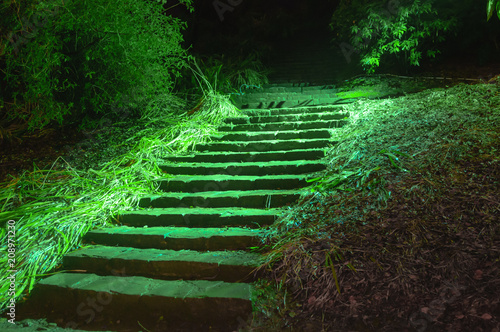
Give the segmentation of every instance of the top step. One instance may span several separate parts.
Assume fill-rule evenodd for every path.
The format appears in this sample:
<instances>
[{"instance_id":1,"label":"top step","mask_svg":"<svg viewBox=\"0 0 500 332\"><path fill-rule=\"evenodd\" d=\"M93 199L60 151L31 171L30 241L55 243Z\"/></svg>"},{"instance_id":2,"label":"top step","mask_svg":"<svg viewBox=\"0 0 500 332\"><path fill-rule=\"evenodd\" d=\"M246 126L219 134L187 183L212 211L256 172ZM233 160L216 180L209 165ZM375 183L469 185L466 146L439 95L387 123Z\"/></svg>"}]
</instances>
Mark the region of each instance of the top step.
<instances>
[{"instance_id":1,"label":"top step","mask_svg":"<svg viewBox=\"0 0 500 332\"><path fill-rule=\"evenodd\" d=\"M247 88L243 85L240 92L244 94L255 93L272 93L295 92L323 91L328 91L333 92L337 91L336 87L332 84L320 85L315 85L308 83L280 83L278 84L266 84L260 87L256 87L252 86Z\"/></svg>"},{"instance_id":2,"label":"top step","mask_svg":"<svg viewBox=\"0 0 500 332\"><path fill-rule=\"evenodd\" d=\"M331 112L335 112L340 114L344 114L347 118L349 116L348 112L344 111L345 104L334 104L336 105L316 106L307 106L284 108L274 108L264 109L260 108L252 109L248 108L243 110L244 114L250 116L261 116L265 115L269 116L291 114L306 114L310 113Z\"/></svg>"}]
</instances>

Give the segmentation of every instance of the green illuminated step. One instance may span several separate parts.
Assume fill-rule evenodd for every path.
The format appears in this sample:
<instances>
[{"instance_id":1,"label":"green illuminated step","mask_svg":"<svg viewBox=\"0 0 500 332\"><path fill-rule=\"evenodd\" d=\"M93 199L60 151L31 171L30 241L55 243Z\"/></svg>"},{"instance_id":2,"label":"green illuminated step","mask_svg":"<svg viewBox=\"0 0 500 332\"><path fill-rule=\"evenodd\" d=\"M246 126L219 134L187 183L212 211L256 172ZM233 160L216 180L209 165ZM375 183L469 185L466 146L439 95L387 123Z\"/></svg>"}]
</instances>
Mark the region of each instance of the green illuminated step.
<instances>
[{"instance_id":1,"label":"green illuminated step","mask_svg":"<svg viewBox=\"0 0 500 332\"><path fill-rule=\"evenodd\" d=\"M298 139L294 140L270 140L248 141L218 141L205 144L200 144L195 147L199 151L231 151L235 152L250 151L274 151L298 149L319 148L325 147L329 144L334 144L337 142L333 142L329 139Z\"/></svg>"},{"instance_id":2,"label":"green illuminated step","mask_svg":"<svg viewBox=\"0 0 500 332\"><path fill-rule=\"evenodd\" d=\"M261 92L247 93L241 96L240 96L242 101L252 102L255 101L274 101L283 100L306 99L311 99L317 97L324 97L333 98L337 96L337 92L333 90L308 90L310 91L294 92L281 92L271 93Z\"/></svg>"},{"instance_id":3,"label":"green illuminated step","mask_svg":"<svg viewBox=\"0 0 500 332\"><path fill-rule=\"evenodd\" d=\"M223 163L259 162L277 161L275 160L284 161L307 160L315 160L323 158L325 154L323 149L296 149L298 150L278 151L267 151L257 152L253 151L247 152L200 152L195 154L171 156L166 156L165 159L172 162ZM241 174L239 173L226 173L229 174ZM181 173L185 175L190 173ZM276 173L267 173L270 174L278 174Z\"/></svg>"},{"instance_id":4,"label":"green illuminated step","mask_svg":"<svg viewBox=\"0 0 500 332\"><path fill-rule=\"evenodd\" d=\"M206 331L234 331L248 320L252 312L253 286L245 283L228 283L221 281L199 280L165 280L153 279L140 276L129 276L125 269L115 276L101 276L94 274L60 273L41 280L33 290L27 303L18 307L15 317L46 318L50 321L57 321L63 326L88 330L137 331Z\"/></svg>"},{"instance_id":5,"label":"green illuminated step","mask_svg":"<svg viewBox=\"0 0 500 332\"><path fill-rule=\"evenodd\" d=\"M342 103L349 102L353 102L354 99L350 100L345 100L346 98L330 96L325 96L321 98L307 98L289 99L283 100L279 99L275 100L249 101L241 101L240 103L236 103L237 106L242 109L250 108L255 109L260 108L264 109L275 108L287 108L291 107L312 106L329 105Z\"/></svg>"},{"instance_id":6,"label":"green illuminated step","mask_svg":"<svg viewBox=\"0 0 500 332\"><path fill-rule=\"evenodd\" d=\"M305 106L311 107L332 106L352 103L358 100L360 97L349 97L349 95L326 98L300 99L289 100L267 101L243 102L236 103L237 107L243 110L250 109L263 109L284 108L307 107ZM364 96L362 98L370 98ZM372 98L378 98L376 97L369 97Z\"/></svg>"},{"instance_id":7,"label":"green illuminated step","mask_svg":"<svg viewBox=\"0 0 500 332\"><path fill-rule=\"evenodd\" d=\"M159 190L175 192L198 192L213 191L236 190L250 190L273 189L292 189L307 186L306 179L312 177L311 175L303 174L264 175L260 176L246 176L244 175L236 176L220 174L212 175L175 175L170 178L156 180L160 185Z\"/></svg>"},{"instance_id":8,"label":"green illuminated step","mask_svg":"<svg viewBox=\"0 0 500 332\"><path fill-rule=\"evenodd\" d=\"M259 109L244 109L243 114L250 116L256 116L263 115L270 116L277 115L300 114L314 113L323 112L334 112L338 113L344 110L345 105L340 104L336 105L320 106L307 106L303 107L281 108ZM341 113L348 117L348 113Z\"/></svg>"},{"instance_id":9,"label":"green illuminated step","mask_svg":"<svg viewBox=\"0 0 500 332\"><path fill-rule=\"evenodd\" d=\"M254 280L253 271L263 263L263 258L259 254L242 251L215 251L203 252L188 250L142 249L127 247L91 246L69 253L63 257L63 269L68 270L84 270L88 273L93 273L101 275L112 275L114 271L126 271L127 275L150 277L155 279L172 280L176 279L189 280L199 279L208 280L218 280L228 282L239 282Z\"/></svg>"},{"instance_id":10,"label":"green illuminated step","mask_svg":"<svg viewBox=\"0 0 500 332\"><path fill-rule=\"evenodd\" d=\"M348 122L345 120L326 120L322 121L302 121L292 122L294 121L287 122L265 123L232 125L230 124L223 125L219 127L220 132L221 131L272 131L299 130L316 129L337 128L341 127Z\"/></svg>"},{"instance_id":11,"label":"green illuminated step","mask_svg":"<svg viewBox=\"0 0 500 332\"><path fill-rule=\"evenodd\" d=\"M233 132L223 133L217 136L211 136L217 140L234 141L246 141L269 140L279 140L302 139L321 139L319 138L328 139L331 137L330 131L327 129L313 129L309 130L293 130L289 131L249 132L241 131L243 132Z\"/></svg>"},{"instance_id":12,"label":"green illuminated step","mask_svg":"<svg viewBox=\"0 0 500 332\"><path fill-rule=\"evenodd\" d=\"M230 208L161 208L123 212L116 216L117 221L124 225L140 227L145 226L153 227L160 226L208 227L244 226L253 228L272 224L281 212L280 208L268 209L253 209L232 207Z\"/></svg>"},{"instance_id":13,"label":"green illuminated step","mask_svg":"<svg viewBox=\"0 0 500 332\"><path fill-rule=\"evenodd\" d=\"M261 245L262 230L235 227L213 228L166 227L146 227L140 228L124 226L93 230L87 233L83 239L88 243L112 246L120 246L140 248L149 248L179 250L199 250L203 251L210 250L242 250Z\"/></svg>"},{"instance_id":14,"label":"green illuminated step","mask_svg":"<svg viewBox=\"0 0 500 332\"><path fill-rule=\"evenodd\" d=\"M269 95L281 93L333 93L338 90L331 84L327 85L321 85L299 84L288 83L276 85L271 84L265 85L260 88L250 89L245 89L245 95L264 94L269 94ZM304 65L310 67L310 63L304 63Z\"/></svg>"},{"instance_id":15,"label":"green illuminated step","mask_svg":"<svg viewBox=\"0 0 500 332\"><path fill-rule=\"evenodd\" d=\"M340 120L344 119L347 115L336 112L322 112L312 113L307 113L288 114L274 115L253 115L249 117L234 117L225 119L225 123L240 124L263 123L285 122L292 121L306 121L329 120Z\"/></svg>"},{"instance_id":16,"label":"green illuminated step","mask_svg":"<svg viewBox=\"0 0 500 332\"><path fill-rule=\"evenodd\" d=\"M271 208L284 206L297 200L300 196L301 191L297 189L292 190L262 190L240 191L218 191L191 193L167 193L160 195L146 195L141 198L139 202L139 207L167 208L184 207L212 207L210 208L223 207Z\"/></svg>"},{"instance_id":17,"label":"green illuminated step","mask_svg":"<svg viewBox=\"0 0 500 332\"><path fill-rule=\"evenodd\" d=\"M335 101L339 100L339 97L337 93L325 90L318 90L316 91L312 91L296 93L291 92L289 93L255 93L247 94L234 98L235 101L243 104L248 103L262 102L265 103L271 102L294 101L311 101L319 99L329 99ZM314 105L310 103L306 105Z\"/></svg>"},{"instance_id":18,"label":"green illuminated step","mask_svg":"<svg viewBox=\"0 0 500 332\"><path fill-rule=\"evenodd\" d=\"M231 155L217 154L221 162L209 163L199 163L193 162L177 163L173 163L159 166L162 171L169 174L193 175L197 174L202 175L220 174L233 175L265 175L288 174L298 174L311 173L323 170L327 167L321 161L313 160L271 161L267 162L258 161L244 162L239 163L235 162L223 162L225 158L231 158ZM249 155L249 158L256 157L259 155ZM321 154L325 153L321 150Z\"/></svg>"}]
</instances>

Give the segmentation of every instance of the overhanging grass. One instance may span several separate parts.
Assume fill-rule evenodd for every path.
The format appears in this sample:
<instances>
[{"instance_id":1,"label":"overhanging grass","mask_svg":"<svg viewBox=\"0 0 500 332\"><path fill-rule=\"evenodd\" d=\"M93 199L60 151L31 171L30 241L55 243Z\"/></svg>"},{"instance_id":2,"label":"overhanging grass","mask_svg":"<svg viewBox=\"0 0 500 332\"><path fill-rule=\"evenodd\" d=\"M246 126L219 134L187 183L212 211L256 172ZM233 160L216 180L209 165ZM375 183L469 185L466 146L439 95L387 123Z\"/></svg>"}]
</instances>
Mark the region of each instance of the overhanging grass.
<instances>
[{"instance_id":1,"label":"overhanging grass","mask_svg":"<svg viewBox=\"0 0 500 332\"><path fill-rule=\"evenodd\" d=\"M8 270L16 270L16 296L18 300L31 291L38 279L54 269L60 264L63 255L81 246L81 238L90 230L97 227L112 227L111 218L118 212L135 208L141 195L158 191L156 179L167 176L159 169L165 155L185 153L193 150L196 144L207 142L211 134L216 134L218 125L227 117L241 114L230 102L229 98L214 91L204 89L204 101L193 113L182 111L184 104L170 95L165 95L147 106L143 118L139 120L143 129L128 133L130 137L125 142L131 143L136 142L129 152L119 155L106 162L85 170L80 170L60 158L54 162L51 169L27 172L7 183L0 184L1 255L0 260L0 277L4 280L9 275ZM14 267L8 268L6 221L15 220L15 234L16 254ZM4 310L11 297L8 294L9 283L4 282L0 287L0 310ZM123 146L124 142L118 142L115 146Z\"/></svg>"}]
</instances>

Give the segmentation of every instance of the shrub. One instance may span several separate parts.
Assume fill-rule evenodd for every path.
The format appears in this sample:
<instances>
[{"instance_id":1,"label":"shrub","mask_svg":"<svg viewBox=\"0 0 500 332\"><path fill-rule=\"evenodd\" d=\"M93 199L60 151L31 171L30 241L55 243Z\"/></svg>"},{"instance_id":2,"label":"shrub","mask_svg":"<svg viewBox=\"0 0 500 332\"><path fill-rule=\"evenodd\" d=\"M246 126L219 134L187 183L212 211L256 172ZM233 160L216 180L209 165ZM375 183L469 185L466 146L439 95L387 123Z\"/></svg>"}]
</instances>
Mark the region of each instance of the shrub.
<instances>
[{"instance_id":1,"label":"shrub","mask_svg":"<svg viewBox=\"0 0 500 332\"><path fill-rule=\"evenodd\" d=\"M488 0L487 9L487 22L495 12L496 10L497 15L499 18L500 20L500 0Z\"/></svg>"},{"instance_id":2,"label":"shrub","mask_svg":"<svg viewBox=\"0 0 500 332\"><path fill-rule=\"evenodd\" d=\"M151 99L159 98L172 89L173 79L186 64L187 54L181 46L184 23L177 19L162 13L166 0L155 1L105 0L70 1L54 0L50 1L30 0L22 5L14 2L2 7L2 16L11 15L9 19L1 18L7 25L0 46L0 64L2 84L1 98L4 102L1 113L9 121L21 121L27 124L29 129L41 128L54 120L62 123L64 116L70 113L76 118L121 109L126 104L137 107L150 104ZM182 0L184 4L190 6L190 0Z\"/></svg>"},{"instance_id":3,"label":"shrub","mask_svg":"<svg viewBox=\"0 0 500 332\"><path fill-rule=\"evenodd\" d=\"M424 49L427 57L434 58L440 51L434 47L440 42L444 41L444 32L448 32L456 23L456 19L452 17L448 18L441 17L433 7L433 0L415 0L402 3L396 0L386 3L378 2L366 6L365 16L351 27L351 45L342 44L344 54L355 52L360 54L362 65L368 73L373 73L380 64L381 57L390 53L404 66L418 66Z\"/></svg>"}]
</instances>

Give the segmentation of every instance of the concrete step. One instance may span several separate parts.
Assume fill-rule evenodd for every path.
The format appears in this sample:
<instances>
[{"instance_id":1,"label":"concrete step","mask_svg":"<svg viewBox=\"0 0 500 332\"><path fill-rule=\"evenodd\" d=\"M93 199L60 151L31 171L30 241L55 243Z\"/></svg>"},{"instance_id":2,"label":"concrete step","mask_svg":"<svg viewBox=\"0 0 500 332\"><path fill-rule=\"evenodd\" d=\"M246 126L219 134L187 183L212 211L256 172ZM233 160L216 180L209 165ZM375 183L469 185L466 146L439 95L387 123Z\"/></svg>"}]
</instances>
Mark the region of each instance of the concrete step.
<instances>
[{"instance_id":1,"label":"concrete step","mask_svg":"<svg viewBox=\"0 0 500 332\"><path fill-rule=\"evenodd\" d=\"M238 227L242 226L256 228L272 224L281 212L280 208L268 209L255 209L231 207L232 208L163 208L142 210L122 212L115 217L117 221L124 225L130 226L141 227L146 226L151 227L164 226L199 227L227 227L229 226Z\"/></svg>"},{"instance_id":2,"label":"concrete step","mask_svg":"<svg viewBox=\"0 0 500 332\"><path fill-rule=\"evenodd\" d=\"M334 143L329 139L298 139L294 140L269 140L247 141L224 141L212 142L205 144L200 144L196 146L196 150L204 152L225 151L237 152L250 151L275 151L299 149L320 148L326 148L328 145Z\"/></svg>"},{"instance_id":3,"label":"concrete step","mask_svg":"<svg viewBox=\"0 0 500 332\"><path fill-rule=\"evenodd\" d=\"M215 163L204 163L189 162L158 165L162 171L169 174L196 175L211 175L215 174L236 175L267 175L290 174L301 174L317 172L325 169L326 165L322 162L317 160L296 160L274 161L265 162L263 161L241 162L223 162L223 156L220 154L221 162ZM230 156L226 156L228 159Z\"/></svg>"},{"instance_id":4,"label":"concrete step","mask_svg":"<svg viewBox=\"0 0 500 332\"><path fill-rule=\"evenodd\" d=\"M328 106L338 104L345 104L355 102L359 98L339 97L326 97L321 98L301 99L277 100L273 100L257 101L247 102L235 100L235 104L238 108L243 109L260 109L283 108L301 107L312 106Z\"/></svg>"},{"instance_id":5,"label":"concrete step","mask_svg":"<svg viewBox=\"0 0 500 332\"><path fill-rule=\"evenodd\" d=\"M309 130L300 130L280 131L258 132L232 132L218 135L213 138L218 140L233 141L246 141L269 140L281 140L304 139L321 139L319 138L328 139L331 137L330 131L327 129L311 129Z\"/></svg>"},{"instance_id":6,"label":"concrete step","mask_svg":"<svg viewBox=\"0 0 500 332\"><path fill-rule=\"evenodd\" d=\"M266 116L277 115L300 114L330 112L338 113L343 112L344 116L348 118L349 114L342 111L345 105L341 104L336 105L320 106L307 106L303 107L281 108L259 109L246 109L242 110L245 115L251 116L268 115Z\"/></svg>"},{"instance_id":7,"label":"concrete step","mask_svg":"<svg viewBox=\"0 0 500 332\"><path fill-rule=\"evenodd\" d=\"M308 161L320 159L324 157L324 149L299 149L297 150L280 151L242 152L207 152L205 153L199 152L195 154L170 156L165 156L164 159L174 163L178 162L183 163L239 163L262 162L269 162L277 160L282 161L308 160ZM217 173L218 174L234 174L251 175L255 173L227 172ZM159 166L166 172L171 174L173 169L167 169L173 165L167 166ZM185 173L181 172L176 174L197 174L195 173ZM235 166L234 164L232 165L225 165L223 166L231 167ZM279 173L267 173L270 174L281 174Z\"/></svg>"},{"instance_id":8,"label":"concrete step","mask_svg":"<svg viewBox=\"0 0 500 332\"><path fill-rule=\"evenodd\" d=\"M272 93L260 92L248 93L241 95L237 95L241 101L245 102L266 101L298 100L311 99L316 98L320 98L324 97L333 98L337 97L337 90L310 90L309 91L295 92L282 92Z\"/></svg>"},{"instance_id":9,"label":"concrete step","mask_svg":"<svg viewBox=\"0 0 500 332\"><path fill-rule=\"evenodd\" d=\"M292 84L294 83L273 84L271 83L263 85L260 89L253 89L245 90L246 94L261 93L291 93L317 91L328 91L331 93L337 91L336 87L330 84L326 85L312 85L308 83Z\"/></svg>"},{"instance_id":10,"label":"concrete step","mask_svg":"<svg viewBox=\"0 0 500 332\"><path fill-rule=\"evenodd\" d=\"M235 125L229 124L220 126L219 129L221 131L245 131L249 132L268 131L276 131L299 130L318 129L333 128L337 128L341 127L347 123L346 120L322 120L320 121L298 121L282 123L267 123L245 124Z\"/></svg>"},{"instance_id":11,"label":"concrete step","mask_svg":"<svg viewBox=\"0 0 500 332\"><path fill-rule=\"evenodd\" d=\"M85 242L92 244L97 244L109 246L119 246L139 248L157 248L155 249L214 251L219 250L244 250L250 247L260 246L261 242L262 230L237 227L213 228L166 227L147 227L139 228L124 226L109 228L89 231L83 238Z\"/></svg>"},{"instance_id":12,"label":"concrete step","mask_svg":"<svg viewBox=\"0 0 500 332\"><path fill-rule=\"evenodd\" d=\"M208 207L235 207L258 208L271 208L280 207L297 200L300 196L300 190L250 190L248 191L218 191L191 193L167 193L160 195L146 195L141 198L139 202L139 207L165 208L180 207L199 207L203 208Z\"/></svg>"},{"instance_id":13,"label":"concrete step","mask_svg":"<svg viewBox=\"0 0 500 332\"><path fill-rule=\"evenodd\" d=\"M148 330L153 331L234 331L250 318L252 311L253 287L246 283L228 283L221 281L197 280L165 280L153 279L140 276L129 276L126 270L114 276L100 276L95 274L59 273L44 279L39 282L33 291L28 302L17 308L17 317L46 318L51 321L57 321L63 326L101 331L106 330L127 332Z\"/></svg>"},{"instance_id":14,"label":"concrete step","mask_svg":"<svg viewBox=\"0 0 500 332\"><path fill-rule=\"evenodd\" d=\"M306 179L313 177L314 173L312 175L302 174L265 175L261 176L254 176L236 175L238 176L220 174L210 175L179 175L169 178L156 180L160 185L159 189L163 191L180 192L190 192L192 193L199 192L233 190L251 190L274 189L292 189L306 186L308 184Z\"/></svg>"},{"instance_id":15,"label":"concrete step","mask_svg":"<svg viewBox=\"0 0 500 332\"><path fill-rule=\"evenodd\" d=\"M262 255L243 251L217 251L203 252L188 250L142 249L127 247L89 246L63 256L63 269L68 270L84 270L88 273L92 273L100 275L112 275L114 271L125 271L129 275L148 277L157 279L170 280L180 279L185 280L216 280L228 282L248 282L255 279L254 270L263 263Z\"/></svg>"},{"instance_id":16,"label":"concrete step","mask_svg":"<svg viewBox=\"0 0 500 332\"><path fill-rule=\"evenodd\" d=\"M234 117L225 119L225 123L238 124L243 124L266 123L273 123L277 122L279 123L293 121L293 122L302 121L308 121L331 120L340 120L345 119L346 115L336 112L309 112L307 113L290 114L276 115L255 115L248 117Z\"/></svg>"}]
</instances>

